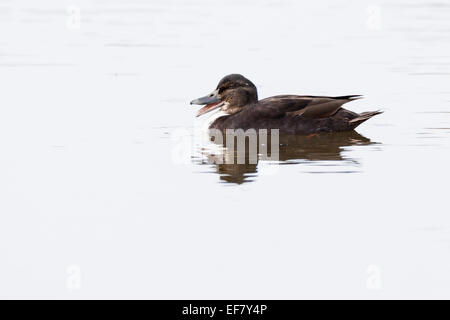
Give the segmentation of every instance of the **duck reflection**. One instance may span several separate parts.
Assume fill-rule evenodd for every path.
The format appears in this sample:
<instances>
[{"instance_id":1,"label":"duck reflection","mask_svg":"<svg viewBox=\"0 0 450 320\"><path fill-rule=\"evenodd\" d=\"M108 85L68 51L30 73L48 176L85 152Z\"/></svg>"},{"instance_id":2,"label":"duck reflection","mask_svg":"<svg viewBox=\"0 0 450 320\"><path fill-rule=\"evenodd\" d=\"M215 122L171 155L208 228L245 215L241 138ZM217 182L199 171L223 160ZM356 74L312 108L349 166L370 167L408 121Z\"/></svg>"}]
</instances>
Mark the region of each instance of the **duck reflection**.
<instances>
[{"instance_id":1,"label":"duck reflection","mask_svg":"<svg viewBox=\"0 0 450 320\"><path fill-rule=\"evenodd\" d=\"M279 135L279 143L278 164L290 164L307 163L312 164L324 161L340 161L357 165L357 161L342 154L346 147L361 145L370 145L376 143L354 131L346 131L348 132L326 133L307 135ZM237 147L235 144L234 149L227 148L225 142L221 143L215 143L216 147L220 147L221 152L217 152L218 148L213 152L209 152L204 149L202 150L203 156L202 164L206 163L215 165L221 181L228 183L241 184L252 181L258 176L258 165L265 161L273 160L273 155L269 147L269 156L259 155L255 162L250 159L248 147L245 151L245 163L237 160ZM261 151L261 142L258 137L259 154ZM266 141L270 141L270 133Z\"/></svg>"}]
</instances>

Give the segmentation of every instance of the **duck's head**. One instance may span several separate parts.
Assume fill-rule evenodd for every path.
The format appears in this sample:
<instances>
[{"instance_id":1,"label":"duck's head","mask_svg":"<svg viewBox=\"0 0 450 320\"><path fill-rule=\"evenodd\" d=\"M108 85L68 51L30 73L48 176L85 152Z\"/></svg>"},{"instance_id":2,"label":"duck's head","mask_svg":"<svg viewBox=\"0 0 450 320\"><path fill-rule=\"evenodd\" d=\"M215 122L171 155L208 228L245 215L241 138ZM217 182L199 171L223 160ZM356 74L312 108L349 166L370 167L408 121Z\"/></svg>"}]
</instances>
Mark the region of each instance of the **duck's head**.
<instances>
[{"instance_id":1,"label":"duck's head","mask_svg":"<svg viewBox=\"0 0 450 320\"><path fill-rule=\"evenodd\" d=\"M233 114L241 111L244 106L258 101L256 86L249 80L239 74L230 74L221 79L216 89L208 95L191 101L191 104L206 105L197 112L197 117L211 111L219 108L228 114Z\"/></svg>"}]
</instances>

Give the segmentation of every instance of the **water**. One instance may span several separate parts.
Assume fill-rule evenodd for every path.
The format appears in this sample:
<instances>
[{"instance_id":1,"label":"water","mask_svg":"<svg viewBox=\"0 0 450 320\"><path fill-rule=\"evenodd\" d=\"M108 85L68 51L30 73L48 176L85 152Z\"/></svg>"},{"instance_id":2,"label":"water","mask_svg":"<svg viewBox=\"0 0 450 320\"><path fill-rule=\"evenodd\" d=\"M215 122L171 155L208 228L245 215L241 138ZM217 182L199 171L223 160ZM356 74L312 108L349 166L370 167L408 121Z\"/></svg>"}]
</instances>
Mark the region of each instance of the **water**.
<instances>
[{"instance_id":1,"label":"water","mask_svg":"<svg viewBox=\"0 0 450 320\"><path fill-rule=\"evenodd\" d=\"M0 297L79 298L391 298L450 297L450 222L447 195L450 131L450 4L446 1L324 1L306 4L295 1L55 1L1 1L0 6L0 256ZM256 165L215 164L209 153L195 148L196 108L187 102L213 90L221 77L237 71L256 83L261 98L277 94L343 95L364 93L365 99L348 104L346 108L358 112L381 109L386 112L362 124L355 133L292 138L280 148L280 162L259 160Z\"/></svg>"}]
</instances>

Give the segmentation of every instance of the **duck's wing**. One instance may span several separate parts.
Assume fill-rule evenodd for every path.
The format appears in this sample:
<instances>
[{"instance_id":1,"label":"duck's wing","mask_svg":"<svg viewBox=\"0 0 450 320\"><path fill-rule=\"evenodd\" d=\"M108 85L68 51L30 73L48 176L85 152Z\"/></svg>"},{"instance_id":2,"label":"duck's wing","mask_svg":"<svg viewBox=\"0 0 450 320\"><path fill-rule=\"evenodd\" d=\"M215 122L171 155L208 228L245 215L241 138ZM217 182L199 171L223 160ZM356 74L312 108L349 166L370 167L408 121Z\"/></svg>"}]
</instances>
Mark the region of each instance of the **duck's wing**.
<instances>
[{"instance_id":1,"label":"duck's wing","mask_svg":"<svg viewBox=\"0 0 450 320\"><path fill-rule=\"evenodd\" d=\"M345 103L361 98L363 96L357 95L341 96L337 97L317 96L280 95L260 100L254 107L254 111L261 117L276 118L288 115L293 116L303 116L313 118L324 118L329 117L336 113L341 107Z\"/></svg>"}]
</instances>

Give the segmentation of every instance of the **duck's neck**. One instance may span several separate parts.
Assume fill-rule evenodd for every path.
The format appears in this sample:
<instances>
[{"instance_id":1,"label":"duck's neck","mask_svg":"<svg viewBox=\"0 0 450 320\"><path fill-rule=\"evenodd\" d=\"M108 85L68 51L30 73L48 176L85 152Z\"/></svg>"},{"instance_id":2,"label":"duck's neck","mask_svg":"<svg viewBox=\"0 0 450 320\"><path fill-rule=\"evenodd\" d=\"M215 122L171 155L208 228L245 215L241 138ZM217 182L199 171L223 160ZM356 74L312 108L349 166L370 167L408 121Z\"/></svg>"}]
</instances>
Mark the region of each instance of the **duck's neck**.
<instances>
[{"instance_id":1,"label":"duck's neck","mask_svg":"<svg viewBox=\"0 0 450 320\"><path fill-rule=\"evenodd\" d=\"M229 116L230 114L220 109L210 115L205 121L204 124L204 129L207 131L214 121L221 117L225 116Z\"/></svg>"}]
</instances>

